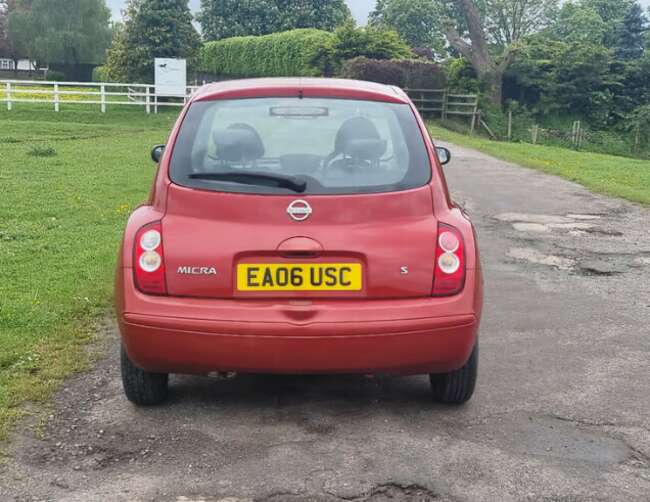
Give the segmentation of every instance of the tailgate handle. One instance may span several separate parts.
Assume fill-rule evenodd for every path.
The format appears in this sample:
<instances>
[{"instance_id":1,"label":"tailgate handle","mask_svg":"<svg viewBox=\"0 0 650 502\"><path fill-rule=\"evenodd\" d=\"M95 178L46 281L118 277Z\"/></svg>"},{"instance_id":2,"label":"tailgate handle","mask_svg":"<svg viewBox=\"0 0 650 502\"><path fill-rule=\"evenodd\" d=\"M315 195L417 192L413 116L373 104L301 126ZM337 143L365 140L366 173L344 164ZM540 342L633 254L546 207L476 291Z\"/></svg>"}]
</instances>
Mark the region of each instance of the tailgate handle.
<instances>
[{"instance_id":1,"label":"tailgate handle","mask_svg":"<svg viewBox=\"0 0 650 502\"><path fill-rule=\"evenodd\" d=\"M293 237L284 241L278 246L277 250L283 257L304 258L318 258L323 252L323 247L320 242L308 237Z\"/></svg>"}]
</instances>

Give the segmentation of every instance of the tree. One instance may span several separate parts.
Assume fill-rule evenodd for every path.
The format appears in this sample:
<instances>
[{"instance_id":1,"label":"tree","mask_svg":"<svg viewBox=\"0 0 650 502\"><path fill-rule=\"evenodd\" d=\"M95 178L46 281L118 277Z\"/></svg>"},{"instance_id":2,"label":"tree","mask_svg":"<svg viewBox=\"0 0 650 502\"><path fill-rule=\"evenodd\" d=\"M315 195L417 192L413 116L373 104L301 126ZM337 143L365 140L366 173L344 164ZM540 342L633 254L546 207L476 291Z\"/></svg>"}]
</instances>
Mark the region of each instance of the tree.
<instances>
[{"instance_id":1,"label":"tree","mask_svg":"<svg viewBox=\"0 0 650 502\"><path fill-rule=\"evenodd\" d=\"M606 35L610 29L597 10L592 7L584 6L573 3L566 3L560 10L557 21L551 29L551 33L554 39L571 43L574 42L580 42L603 45Z\"/></svg>"},{"instance_id":2,"label":"tree","mask_svg":"<svg viewBox=\"0 0 650 502\"><path fill-rule=\"evenodd\" d=\"M606 47L612 48L616 45L617 36L625 17L633 5L637 3L637 0L579 0L578 5L584 8L592 9L597 12L608 28L603 41Z\"/></svg>"},{"instance_id":3,"label":"tree","mask_svg":"<svg viewBox=\"0 0 650 502\"><path fill-rule=\"evenodd\" d=\"M24 53L22 55L43 63L80 64L97 64L103 61L106 49L110 42L110 12L103 0L23 0L9 18L9 32L16 49Z\"/></svg>"},{"instance_id":4,"label":"tree","mask_svg":"<svg viewBox=\"0 0 650 502\"><path fill-rule=\"evenodd\" d=\"M279 30L284 31L299 28L314 28L329 31L333 31L344 23L352 18L351 13L345 1L346 0L274 0L281 15L280 17Z\"/></svg>"},{"instance_id":5,"label":"tree","mask_svg":"<svg viewBox=\"0 0 650 502\"><path fill-rule=\"evenodd\" d=\"M331 31L351 18L351 14L344 0L202 0L200 13L198 19L201 25L204 39L208 41L218 40L235 36L262 35L280 31L286 31L299 28L313 28Z\"/></svg>"},{"instance_id":6,"label":"tree","mask_svg":"<svg viewBox=\"0 0 650 502\"><path fill-rule=\"evenodd\" d=\"M280 13L274 0L202 0L200 13L198 17L201 26L204 39L210 41L238 36L259 35L268 34L279 30L280 18Z\"/></svg>"},{"instance_id":7,"label":"tree","mask_svg":"<svg viewBox=\"0 0 650 502\"><path fill-rule=\"evenodd\" d=\"M602 125L606 124L615 112L616 94L620 88L621 76L613 70L615 63L612 57L612 51L601 45L581 41L569 42L559 41L544 34L529 38L521 50L509 73L509 77L515 81L520 94L517 98L522 99L540 115L569 115L585 117Z\"/></svg>"},{"instance_id":8,"label":"tree","mask_svg":"<svg viewBox=\"0 0 650 502\"><path fill-rule=\"evenodd\" d=\"M502 97L503 75L513 61L518 42L524 37L549 25L553 19L557 10L558 0L539 0L534 2L526 0L437 0L439 11L444 23L444 32L449 44L470 62L482 83L486 95L493 104L500 105Z\"/></svg>"},{"instance_id":9,"label":"tree","mask_svg":"<svg viewBox=\"0 0 650 502\"><path fill-rule=\"evenodd\" d=\"M0 57L7 57L14 58L14 53L12 41L10 37L9 26L9 17L16 9L16 4L15 0L0 0Z\"/></svg>"},{"instance_id":10,"label":"tree","mask_svg":"<svg viewBox=\"0 0 650 502\"><path fill-rule=\"evenodd\" d=\"M440 23L435 0L379 0L374 11L370 15L369 21L371 26L382 27L393 29L413 48L422 48L435 49L436 54L444 54L444 37L441 36Z\"/></svg>"},{"instance_id":11,"label":"tree","mask_svg":"<svg viewBox=\"0 0 650 502\"><path fill-rule=\"evenodd\" d=\"M154 61L155 57L176 58L186 58L192 63L201 46L200 38L192 23L192 17L188 5L188 0L128 0L123 28L115 30L112 46L108 52L107 71L112 80L118 80L152 82L154 75Z\"/></svg>"},{"instance_id":12,"label":"tree","mask_svg":"<svg viewBox=\"0 0 650 502\"><path fill-rule=\"evenodd\" d=\"M615 33L615 41L614 48L618 57L625 60L637 59L643 55L645 47L645 35L647 31L647 20L639 4L634 3L629 9Z\"/></svg>"}]
</instances>

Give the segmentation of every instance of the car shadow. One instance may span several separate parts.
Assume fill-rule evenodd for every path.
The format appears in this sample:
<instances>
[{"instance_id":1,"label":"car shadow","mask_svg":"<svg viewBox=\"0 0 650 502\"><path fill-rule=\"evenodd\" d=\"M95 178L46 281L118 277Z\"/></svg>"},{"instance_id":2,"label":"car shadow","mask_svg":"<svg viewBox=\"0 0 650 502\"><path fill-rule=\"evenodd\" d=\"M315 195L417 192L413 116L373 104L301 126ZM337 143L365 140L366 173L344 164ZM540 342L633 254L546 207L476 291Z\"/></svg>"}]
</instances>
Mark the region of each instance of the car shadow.
<instances>
[{"instance_id":1,"label":"car shadow","mask_svg":"<svg viewBox=\"0 0 650 502\"><path fill-rule=\"evenodd\" d=\"M394 376L334 375L283 375L241 374L231 379L221 380L204 377L173 375L170 381L170 395L167 406L183 405L220 408L281 407L308 405L315 410L320 406L329 409L350 407L356 409L381 404L386 407L404 409L411 407L418 409L440 407L431 398L428 378L423 376L398 377Z\"/></svg>"}]
</instances>

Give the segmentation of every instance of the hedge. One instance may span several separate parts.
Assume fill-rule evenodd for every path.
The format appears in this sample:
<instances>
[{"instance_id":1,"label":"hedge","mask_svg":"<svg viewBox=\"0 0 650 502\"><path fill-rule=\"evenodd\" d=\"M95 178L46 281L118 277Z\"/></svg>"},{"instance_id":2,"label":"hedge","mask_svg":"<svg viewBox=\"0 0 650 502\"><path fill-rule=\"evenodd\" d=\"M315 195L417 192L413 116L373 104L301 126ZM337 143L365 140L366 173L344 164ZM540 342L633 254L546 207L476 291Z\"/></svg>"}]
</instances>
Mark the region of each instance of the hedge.
<instances>
[{"instance_id":1,"label":"hedge","mask_svg":"<svg viewBox=\"0 0 650 502\"><path fill-rule=\"evenodd\" d=\"M439 64L416 60L378 60L359 57L346 61L343 66L342 77L370 81L407 88L430 89L443 89L447 87L446 75Z\"/></svg>"},{"instance_id":2,"label":"hedge","mask_svg":"<svg viewBox=\"0 0 650 502\"><path fill-rule=\"evenodd\" d=\"M199 70L214 75L224 75L242 77L305 76L331 75L335 63L334 48L337 39L335 34L315 29L298 29L289 31L260 36L233 37L205 44L201 52Z\"/></svg>"}]
</instances>

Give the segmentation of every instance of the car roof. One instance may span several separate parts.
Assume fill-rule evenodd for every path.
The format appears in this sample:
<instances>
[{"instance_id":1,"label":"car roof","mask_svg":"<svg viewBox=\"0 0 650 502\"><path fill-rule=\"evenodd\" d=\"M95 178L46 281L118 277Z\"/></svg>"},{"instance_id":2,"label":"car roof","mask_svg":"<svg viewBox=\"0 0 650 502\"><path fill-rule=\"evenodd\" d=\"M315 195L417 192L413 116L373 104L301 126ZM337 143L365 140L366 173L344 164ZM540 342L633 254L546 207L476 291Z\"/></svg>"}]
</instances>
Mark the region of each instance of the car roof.
<instances>
[{"instance_id":1,"label":"car roof","mask_svg":"<svg viewBox=\"0 0 650 502\"><path fill-rule=\"evenodd\" d=\"M398 87L365 81L329 78L313 78L295 77L293 78L263 78L225 81L205 85L198 89L192 97L191 101L206 101L210 100L265 97L318 97L355 99L390 102L395 103L409 103L409 99L405 92Z\"/></svg>"}]
</instances>

